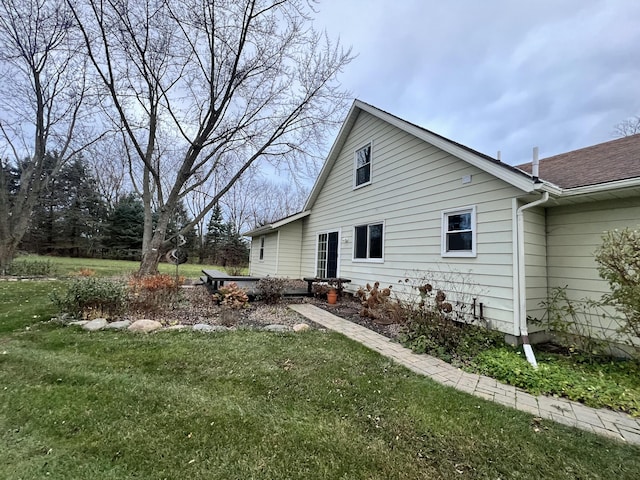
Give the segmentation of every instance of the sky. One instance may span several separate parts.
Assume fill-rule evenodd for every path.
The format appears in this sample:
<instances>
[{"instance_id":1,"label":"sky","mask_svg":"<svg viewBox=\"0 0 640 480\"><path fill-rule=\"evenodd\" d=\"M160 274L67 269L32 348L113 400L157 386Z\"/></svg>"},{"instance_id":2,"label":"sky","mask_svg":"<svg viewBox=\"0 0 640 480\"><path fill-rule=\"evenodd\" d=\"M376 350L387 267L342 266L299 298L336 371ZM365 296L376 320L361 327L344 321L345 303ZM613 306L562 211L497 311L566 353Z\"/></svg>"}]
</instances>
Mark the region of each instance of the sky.
<instances>
[{"instance_id":1,"label":"sky","mask_svg":"<svg viewBox=\"0 0 640 480\"><path fill-rule=\"evenodd\" d=\"M356 98L493 157L500 151L502 161L514 165L531 161L533 147L538 147L542 158L614 139L613 131L616 124L640 113L640 0L320 0L314 23L357 55L340 76L341 84Z\"/></svg>"}]
</instances>

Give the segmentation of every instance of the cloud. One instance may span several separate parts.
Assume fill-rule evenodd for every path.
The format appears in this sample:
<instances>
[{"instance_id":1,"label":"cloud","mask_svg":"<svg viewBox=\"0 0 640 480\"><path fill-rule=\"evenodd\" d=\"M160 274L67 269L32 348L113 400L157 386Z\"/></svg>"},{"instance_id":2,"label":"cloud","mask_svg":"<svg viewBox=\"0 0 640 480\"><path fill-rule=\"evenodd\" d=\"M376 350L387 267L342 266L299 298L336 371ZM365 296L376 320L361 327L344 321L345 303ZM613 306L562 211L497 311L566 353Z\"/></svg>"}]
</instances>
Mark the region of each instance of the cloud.
<instances>
[{"instance_id":1,"label":"cloud","mask_svg":"<svg viewBox=\"0 0 640 480\"><path fill-rule=\"evenodd\" d=\"M358 98L490 155L501 149L503 160L513 164L528 160L533 146L539 146L542 157L609 140L614 124L640 112L640 55L636 47L640 44L640 3L617 0L567 0L562 2L542 0L531 2L458 0L453 2L406 0L351 0L347 2L333 0L321 3L318 24L353 48L359 56L347 69L342 78L343 83Z\"/></svg>"}]
</instances>

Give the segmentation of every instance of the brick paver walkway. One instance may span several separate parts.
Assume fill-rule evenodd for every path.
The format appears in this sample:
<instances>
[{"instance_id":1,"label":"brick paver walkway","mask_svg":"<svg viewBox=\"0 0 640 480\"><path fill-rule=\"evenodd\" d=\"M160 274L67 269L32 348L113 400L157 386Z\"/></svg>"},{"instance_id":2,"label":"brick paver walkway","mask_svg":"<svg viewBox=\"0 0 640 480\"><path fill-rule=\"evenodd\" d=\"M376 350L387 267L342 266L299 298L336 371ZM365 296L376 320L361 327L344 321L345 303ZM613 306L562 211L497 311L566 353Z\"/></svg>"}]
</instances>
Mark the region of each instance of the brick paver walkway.
<instances>
[{"instance_id":1,"label":"brick paver walkway","mask_svg":"<svg viewBox=\"0 0 640 480\"><path fill-rule=\"evenodd\" d=\"M490 377L465 372L439 359L423 354L417 354L382 335L309 304L295 304L288 307L314 322L334 331L338 332L403 365L416 373L427 376L442 384L448 385L473 395L533 414L533 415L631 443L640 445L640 420L626 414L603 409L590 408L582 404L564 399L532 395L515 387L503 384Z\"/></svg>"}]
</instances>

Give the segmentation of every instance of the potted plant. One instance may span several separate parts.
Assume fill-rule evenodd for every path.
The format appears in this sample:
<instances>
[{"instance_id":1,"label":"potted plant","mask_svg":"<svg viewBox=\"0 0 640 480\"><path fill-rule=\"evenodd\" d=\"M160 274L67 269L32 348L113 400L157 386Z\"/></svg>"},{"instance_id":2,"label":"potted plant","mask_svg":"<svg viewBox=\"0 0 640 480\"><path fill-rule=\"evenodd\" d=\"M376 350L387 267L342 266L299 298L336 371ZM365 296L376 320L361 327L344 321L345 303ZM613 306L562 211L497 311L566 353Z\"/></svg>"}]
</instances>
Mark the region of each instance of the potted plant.
<instances>
[{"instance_id":1,"label":"potted plant","mask_svg":"<svg viewBox=\"0 0 640 480\"><path fill-rule=\"evenodd\" d=\"M338 292L336 288L332 286L333 287L330 287L327 293L327 300L329 304L336 304L338 295Z\"/></svg>"}]
</instances>

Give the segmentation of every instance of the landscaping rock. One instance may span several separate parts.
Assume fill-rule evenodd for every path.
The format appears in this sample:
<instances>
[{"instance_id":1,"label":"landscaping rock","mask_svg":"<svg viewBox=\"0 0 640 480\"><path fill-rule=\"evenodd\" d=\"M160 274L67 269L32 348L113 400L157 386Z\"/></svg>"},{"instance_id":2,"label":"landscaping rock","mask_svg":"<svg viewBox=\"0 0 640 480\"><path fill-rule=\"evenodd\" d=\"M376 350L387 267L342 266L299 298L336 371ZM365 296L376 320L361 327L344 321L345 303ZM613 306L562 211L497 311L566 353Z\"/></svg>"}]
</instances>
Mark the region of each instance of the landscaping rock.
<instances>
[{"instance_id":1,"label":"landscaping rock","mask_svg":"<svg viewBox=\"0 0 640 480\"><path fill-rule=\"evenodd\" d=\"M218 325L198 324L197 324L193 326L193 331L196 331L204 333L221 332L230 330L227 327Z\"/></svg>"},{"instance_id":2,"label":"landscaping rock","mask_svg":"<svg viewBox=\"0 0 640 480\"><path fill-rule=\"evenodd\" d=\"M105 329L109 329L122 330L128 328L131 324L132 323L128 320L121 320L123 321L118 321L110 323L106 325Z\"/></svg>"},{"instance_id":3,"label":"landscaping rock","mask_svg":"<svg viewBox=\"0 0 640 480\"><path fill-rule=\"evenodd\" d=\"M142 320L138 320L131 324L128 328L129 331L136 332L149 333L162 328L162 323L152 320L144 319Z\"/></svg>"},{"instance_id":4,"label":"landscaping rock","mask_svg":"<svg viewBox=\"0 0 640 480\"><path fill-rule=\"evenodd\" d=\"M271 325L266 325L264 328L265 331L275 332L279 333L286 332L290 331L290 327L280 324L269 324Z\"/></svg>"},{"instance_id":5,"label":"landscaping rock","mask_svg":"<svg viewBox=\"0 0 640 480\"><path fill-rule=\"evenodd\" d=\"M85 320L81 320L79 321L73 321L68 323L69 326L83 326L90 322Z\"/></svg>"},{"instance_id":6,"label":"landscaping rock","mask_svg":"<svg viewBox=\"0 0 640 480\"><path fill-rule=\"evenodd\" d=\"M108 323L106 319L102 318L97 318L82 325L82 329L89 331L96 331L104 329L106 327Z\"/></svg>"},{"instance_id":7,"label":"landscaping rock","mask_svg":"<svg viewBox=\"0 0 640 480\"><path fill-rule=\"evenodd\" d=\"M306 323L302 322L304 323L300 323L293 326L293 331L296 332L301 332L306 331L310 329L310 325Z\"/></svg>"}]
</instances>

